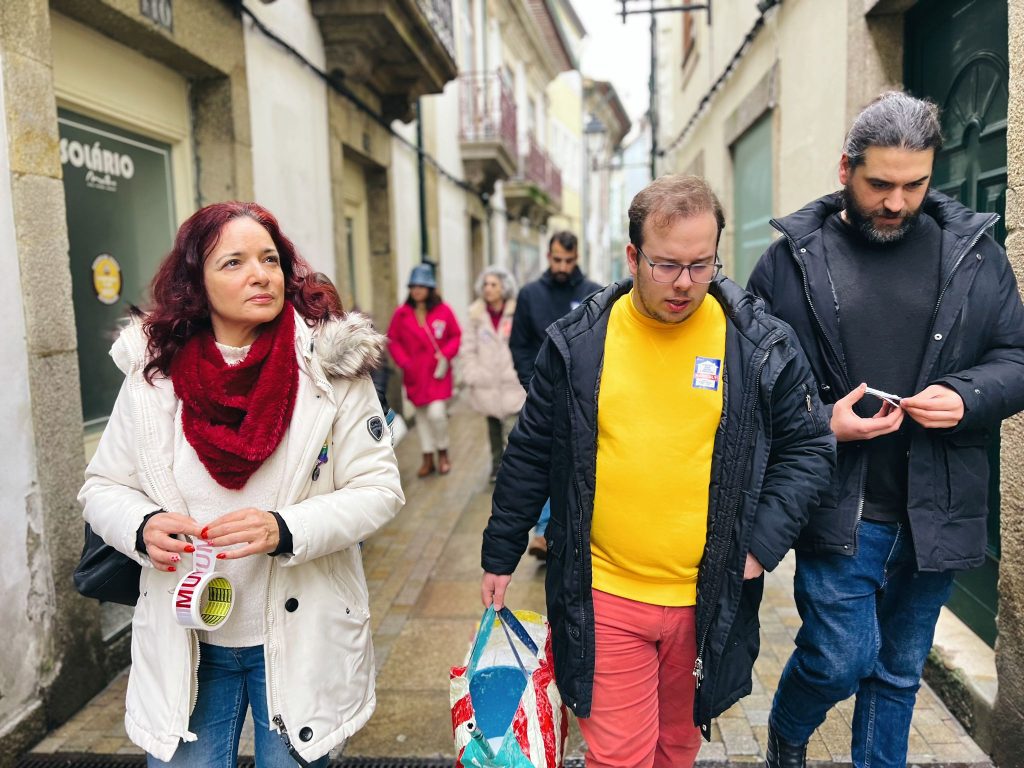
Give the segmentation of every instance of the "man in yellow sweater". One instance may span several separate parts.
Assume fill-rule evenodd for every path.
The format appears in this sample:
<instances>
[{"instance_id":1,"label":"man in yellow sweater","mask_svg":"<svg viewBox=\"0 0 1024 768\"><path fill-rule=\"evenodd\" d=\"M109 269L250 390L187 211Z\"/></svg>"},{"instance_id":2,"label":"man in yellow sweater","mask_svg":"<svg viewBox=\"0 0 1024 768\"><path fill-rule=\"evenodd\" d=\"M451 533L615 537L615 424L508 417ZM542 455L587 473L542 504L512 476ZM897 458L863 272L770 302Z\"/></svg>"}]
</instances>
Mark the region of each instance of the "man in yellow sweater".
<instances>
[{"instance_id":1,"label":"man in yellow sweater","mask_svg":"<svg viewBox=\"0 0 1024 768\"><path fill-rule=\"evenodd\" d=\"M763 304L720 274L717 248L725 218L716 196L700 177L677 176L658 179L635 197L629 211L631 241L625 250L632 279L607 287L547 330L527 399L496 480L491 519L483 536L483 604L501 608L512 573L525 548L529 529L548 495L552 504L546 584L557 684L577 716L588 747L587 766L692 766L702 734L710 735L710 720L750 690L750 675L758 644L757 613L765 569L777 566L830 481L836 449L807 364L788 327L764 313Z\"/></svg>"}]
</instances>

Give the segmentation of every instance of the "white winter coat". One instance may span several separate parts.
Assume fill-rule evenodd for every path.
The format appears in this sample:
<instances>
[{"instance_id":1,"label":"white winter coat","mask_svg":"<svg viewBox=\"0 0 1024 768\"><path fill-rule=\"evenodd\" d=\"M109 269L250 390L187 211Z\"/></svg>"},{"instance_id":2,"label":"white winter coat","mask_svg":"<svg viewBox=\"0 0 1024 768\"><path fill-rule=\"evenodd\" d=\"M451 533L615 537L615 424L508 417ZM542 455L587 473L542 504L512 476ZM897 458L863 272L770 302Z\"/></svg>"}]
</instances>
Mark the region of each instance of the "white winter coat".
<instances>
[{"instance_id":1,"label":"white winter coat","mask_svg":"<svg viewBox=\"0 0 1024 768\"><path fill-rule=\"evenodd\" d=\"M502 418L519 413L526 398L526 393L519 381L509 347L509 338L515 306L515 300L506 301L497 331L494 329L484 301L479 299L470 305L468 312L469 321L463 335L460 357L462 361L462 377L468 391L470 405L476 411L488 416Z\"/></svg>"},{"instance_id":2,"label":"white winter coat","mask_svg":"<svg viewBox=\"0 0 1024 768\"><path fill-rule=\"evenodd\" d=\"M383 354L384 340L364 317L351 314L312 329L296 316L296 349L301 375L287 445L286 471L275 511L283 517L293 537L293 553L272 558L265 607L265 653L269 717L278 717L293 745L305 760L317 759L362 727L375 709L373 650L371 646L367 589L358 545L391 519L405 502L387 428L378 440L369 429L370 420L383 414L368 372ZM137 322L123 332L110 353L126 377L80 493L85 518L106 542L143 565L139 600L133 617L132 662L127 692L125 726L131 741L161 760L170 760L180 740L196 740L187 725L196 700L199 645L195 632L175 623L171 592L190 563L187 555L177 573L159 571L135 549L136 533L146 514L157 509L187 513L171 473L177 401L170 380L158 376L150 386L142 376L147 357L145 335ZM315 482L311 475L325 438L329 445L327 461ZM285 602L294 598L299 606L287 612Z\"/></svg>"}]
</instances>

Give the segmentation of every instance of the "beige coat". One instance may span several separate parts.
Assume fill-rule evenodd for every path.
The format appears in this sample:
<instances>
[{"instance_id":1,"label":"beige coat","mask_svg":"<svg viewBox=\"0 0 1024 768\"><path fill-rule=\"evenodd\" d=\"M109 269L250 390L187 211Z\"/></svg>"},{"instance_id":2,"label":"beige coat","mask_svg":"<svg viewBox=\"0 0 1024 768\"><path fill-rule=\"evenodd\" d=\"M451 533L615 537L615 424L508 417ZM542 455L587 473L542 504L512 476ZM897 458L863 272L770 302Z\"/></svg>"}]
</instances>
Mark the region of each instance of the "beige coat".
<instances>
[{"instance_id":1,"label":"beige coat","mask_svg":"<svg viewBox=\"0 0 1024 768\"><path fill-rule=\"evenodd\" d=\"M526 393L520 383L515 370L508 342L515 308L515 300L506 301L497 332L494 328L483 300L477 299L468 309L469 323L463 334L460 356L463 366L463 380L467 388L471 407L479 413L499 418L517 414L525 401Z\"/></svg>"}]
</instances>

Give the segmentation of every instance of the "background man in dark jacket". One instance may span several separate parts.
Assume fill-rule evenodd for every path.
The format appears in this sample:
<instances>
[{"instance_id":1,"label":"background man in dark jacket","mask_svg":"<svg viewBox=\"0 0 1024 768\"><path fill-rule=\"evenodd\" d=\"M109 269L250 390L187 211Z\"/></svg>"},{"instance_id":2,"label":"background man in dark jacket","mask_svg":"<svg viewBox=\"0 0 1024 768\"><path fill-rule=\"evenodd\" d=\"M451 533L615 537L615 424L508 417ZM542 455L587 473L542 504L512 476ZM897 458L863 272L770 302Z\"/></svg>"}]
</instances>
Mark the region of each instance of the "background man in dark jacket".
<instances>
[{"instance_id":1,"label":"background man in dark jacket","mask_svg":"<svg viewBox=\"0 0 1024 768\"><path fill-rule=\"evenodd\" d=\"M1006 254L985 232L998 217L976 213L928 188L934 156L942 144L937 107L899 92L889 92L875 100L853 122L840 163L841 193L825 197L772 225L784 235L769 248L750 277L749 290L764 298L769 310L792 325L808 355L839 444L838 468L830 495L800 537L794 593L803 623L776 693L769 726L768 766L803 766L807 740L834 704L857 692L852 739L853 764L878 767L904 765L914 701L940 609L950 594L954 571L981 565L986 541L988 470L986 444L1001 420L1024 408L1024 310ZM891 404L865 393L864 382L899 397Z\"/></svg>"},{"instance_id":2,"label":"background man in dark jacket","mask_svg":"<svg viewBox=\"0 0 1024 768\"><path fill-rule=\"evenodd\" d=\"M482 541L482 601L500 607L540 506L551 497L546 590L557 685L578 718L588 746L587 765L689 766L697 755L701 731L709 739L711 719L751 690L751 669L758 650L758 610L763 588L762 570L774 568L795 539L833 472L835 444L806 361L789 328L765 313L761 302L718 274L717 246L724 219L718 199L702 179L693 176L660 178L635 197L629 211L631 241L626 250L632 279L607 287L548 328L527 397L497 477L490 520Z\"/></svg>"},{"instance_id":3,"label":"background man in dark jacket","mask_svg":"<svg viewBox=\"0 0 1024 768\"><path fill-rule=\"evenodd\" d=\"M567 231L558 231L551 236L547 256L549 267L538 279L523 286L518 296L509 343L515 367L523 387L528 391L537 355L545 338L548 326L581 304L586 297L600 290L601 286L586 278L578 266L578 241L575 235ZM530 554L542 559L546 557L545 531L550 515L550 503L545 503L528 547Z\"/></svg>"}]
</instances>

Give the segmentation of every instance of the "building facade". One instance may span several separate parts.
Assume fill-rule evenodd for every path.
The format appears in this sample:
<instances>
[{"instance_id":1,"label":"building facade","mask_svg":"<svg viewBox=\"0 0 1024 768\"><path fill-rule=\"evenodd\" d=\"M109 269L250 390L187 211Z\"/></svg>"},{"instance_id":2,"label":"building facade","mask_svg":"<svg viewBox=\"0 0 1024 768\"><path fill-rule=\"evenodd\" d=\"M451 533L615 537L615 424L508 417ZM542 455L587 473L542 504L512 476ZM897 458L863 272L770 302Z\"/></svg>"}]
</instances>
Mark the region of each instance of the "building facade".
<instances>
[{"instance_id":1,"label":"building facade","mask_svg":"<svg viewBox=\"0 0 1024 768\"><path fill-rule=\"evenodd\" d=\"M271 210L309 263L335 281L346 307L368 312L382 328L406 293L407 272L424 258L437 264L441 292L461 317L472 300L475 277L487 263L507 264L524 280L540 272L551 218L564 215L562 175L553 150L581 152L582 80L574 71L583 30L569 0L262 0L21 0L0 4L0 239L0 258L17 279L5 281L0 311L7 333L2 343L9 393L0 409L0 424L16 449L0 474L1 515L8 534L0 545L6 596L0 619L22 646L0 659L0 766L12 764L17 755L81 706L128 663L131 609L78 597L69 579L81 553L82 525L76 494L121 382L107 352L129 304L145 305L148 284L181 222L199 207L222 199L256 200ZM566 222L582 222L582 159L575 159ZM397 376L390 392L398 403Z\"/></svg>"}]
</instances>

